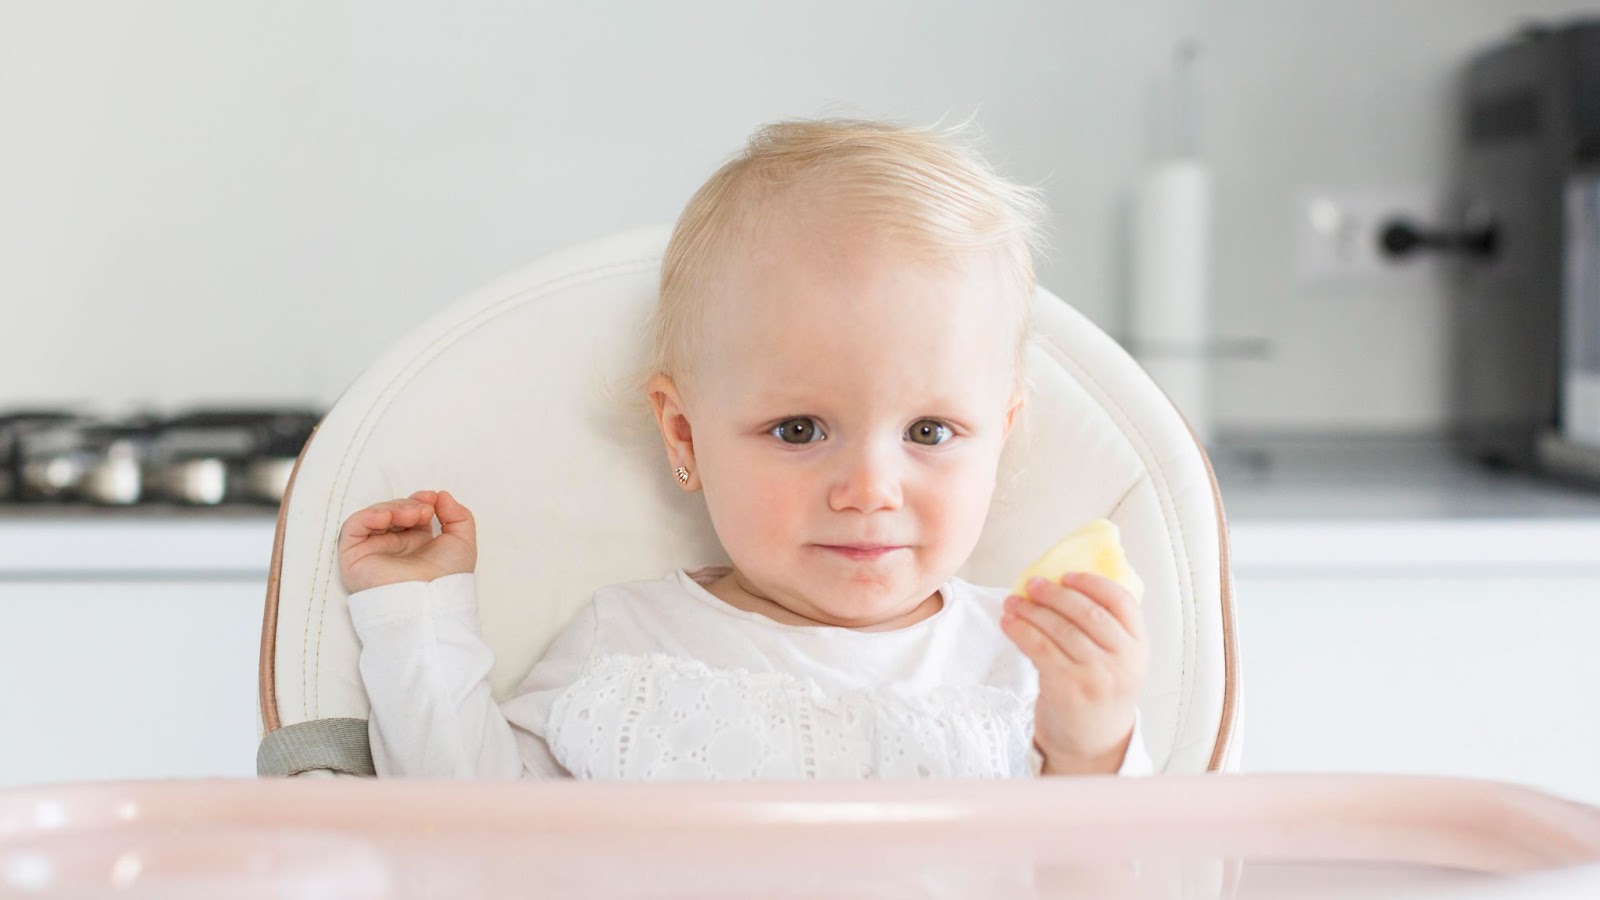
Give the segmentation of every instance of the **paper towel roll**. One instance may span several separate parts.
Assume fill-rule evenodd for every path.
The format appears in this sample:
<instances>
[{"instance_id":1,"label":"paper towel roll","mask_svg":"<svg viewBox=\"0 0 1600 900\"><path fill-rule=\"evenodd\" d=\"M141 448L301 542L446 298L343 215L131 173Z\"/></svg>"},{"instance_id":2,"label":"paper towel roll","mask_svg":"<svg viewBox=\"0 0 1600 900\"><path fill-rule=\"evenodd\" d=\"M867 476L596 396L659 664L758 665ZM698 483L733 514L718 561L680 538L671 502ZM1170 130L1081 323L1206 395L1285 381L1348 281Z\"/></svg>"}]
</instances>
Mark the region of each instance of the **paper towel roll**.
<instances>
[{"instance_id":1,"label":"paper towel roll","mask_svg":"<svg viewBox=\"0 0 1600 900\"><path fill-rule=\"evenodd\" d=\"M1129 336L1134 356L1169 396L1204 442L1213 438L1208 284L1209 280L1209 176L1203 165L1194 159L1164 161L1147 172L1137 187L1132 213L1132 252Z\"/></svg>"}]
</instances>

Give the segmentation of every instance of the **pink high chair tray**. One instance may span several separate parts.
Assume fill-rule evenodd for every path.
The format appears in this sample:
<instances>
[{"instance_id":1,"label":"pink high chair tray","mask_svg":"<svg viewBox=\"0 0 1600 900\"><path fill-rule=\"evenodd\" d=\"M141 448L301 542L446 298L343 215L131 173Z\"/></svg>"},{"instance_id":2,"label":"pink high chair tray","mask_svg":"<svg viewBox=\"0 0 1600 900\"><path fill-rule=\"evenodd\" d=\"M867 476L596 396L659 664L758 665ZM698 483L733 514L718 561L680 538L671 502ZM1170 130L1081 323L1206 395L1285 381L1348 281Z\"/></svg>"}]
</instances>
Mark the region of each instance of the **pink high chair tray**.
<instances>
[{"instance_id":1,"label":"pink high chair tray","mask_svg":"<svg viewBox=\"0 0 1600 900\"><path fill-rule=\"evenodd\" d=\"M0 896L213 898L566 897L1333 897L1360 896L1520 897L1600 896L1600 810L1508 785L1450 779L1389 776L1210 775L1131 779L1102 778L1013 781L686 784L508 783L402 780L164 781L46 786L0 791Z\"/></svg>"}]
</instances>

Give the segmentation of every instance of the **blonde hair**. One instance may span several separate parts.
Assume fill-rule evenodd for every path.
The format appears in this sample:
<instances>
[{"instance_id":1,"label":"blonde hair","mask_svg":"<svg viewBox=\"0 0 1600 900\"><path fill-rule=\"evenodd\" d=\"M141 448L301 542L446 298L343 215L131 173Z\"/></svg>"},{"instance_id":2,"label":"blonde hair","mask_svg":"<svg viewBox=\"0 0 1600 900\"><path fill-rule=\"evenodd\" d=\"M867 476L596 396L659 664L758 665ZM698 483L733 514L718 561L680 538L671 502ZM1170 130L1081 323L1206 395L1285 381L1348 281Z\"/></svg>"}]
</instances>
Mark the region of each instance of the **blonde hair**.
<instances>
[{"instance_id":1,"label":"blonde hair","mask_svg":"<svg viewBox=\"0 0 1600 900\"><path fill-rule=\"evenodd\" d=\"M1046 208L1037 191L1005 180L995 172L965 139L969 122L942 131L857 119L822 119L779 122L762 127L749 140L747 146L709 178L692 197L678 219L662 260L657 310L652 322L653 352L644 376L663 373L676 378L686 370L704 297L721 264L761 219L763 202L795 189L818 188L842 208L831 210L840 221L894 238L903 246L934 260L967 251L998 250L1012 289L1006 299L1018 321L1017 364L1031 330L1030 302L1037 282L1032 255L1042 249Z\"/></svg>"}]
</instances>

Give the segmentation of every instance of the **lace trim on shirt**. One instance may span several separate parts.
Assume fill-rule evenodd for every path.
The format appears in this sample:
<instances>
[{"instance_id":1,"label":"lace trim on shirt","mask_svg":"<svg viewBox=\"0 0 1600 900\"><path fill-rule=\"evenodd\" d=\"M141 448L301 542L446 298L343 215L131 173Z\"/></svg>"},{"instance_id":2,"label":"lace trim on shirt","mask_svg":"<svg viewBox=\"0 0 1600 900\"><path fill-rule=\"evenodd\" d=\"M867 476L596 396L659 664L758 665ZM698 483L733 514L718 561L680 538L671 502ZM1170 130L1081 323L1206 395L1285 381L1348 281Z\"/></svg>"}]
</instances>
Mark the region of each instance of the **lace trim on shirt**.
<instances>
[{"instance_id":1,"label":"lace trim on shirt","mask_svg":"<svg viewBox=\"0 0 1600 900\"><path fill-rule=\"evenodd\" d=\"M784 673L713 667L694 659L654 653L608 655L591 661L584 674L557 697L551 709L546 738L558 761L579 778L698 779L881 777L1018 777L1028 775L1026 753L1031 744L1033 700L990 685L941 686L923 695L905 695L889 689L855 689L830 696L813 681Z\"/></svg>"}]
</instances>

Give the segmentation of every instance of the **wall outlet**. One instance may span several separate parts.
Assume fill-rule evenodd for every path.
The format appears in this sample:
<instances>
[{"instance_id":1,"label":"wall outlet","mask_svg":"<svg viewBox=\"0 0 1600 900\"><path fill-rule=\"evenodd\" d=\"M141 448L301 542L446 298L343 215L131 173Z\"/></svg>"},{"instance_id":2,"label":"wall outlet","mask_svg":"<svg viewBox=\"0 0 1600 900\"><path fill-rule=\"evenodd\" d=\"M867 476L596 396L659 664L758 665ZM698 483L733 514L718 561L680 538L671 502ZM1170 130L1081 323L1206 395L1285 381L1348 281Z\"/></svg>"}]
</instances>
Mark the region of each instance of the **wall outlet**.
<instances>
[{"instance_id":1,"label":"wall outlet","mask_svg":"<svg viewBox=\"0 0 1600 900\"><path fill-rule=\"evenodd\" d=\"M1397 260L1385 256L1378 243L1385 225L1396 219L1405 219L1423 228L1437 227L1440 221L1438 206L1427 191L1417 188L1331 188L1302 190L1297 196L1294 212L1300 275L1305 282L1355 281L1388 279L1425 268L1429 254L1415 253Z\"/></svg>"}]
</instances>

